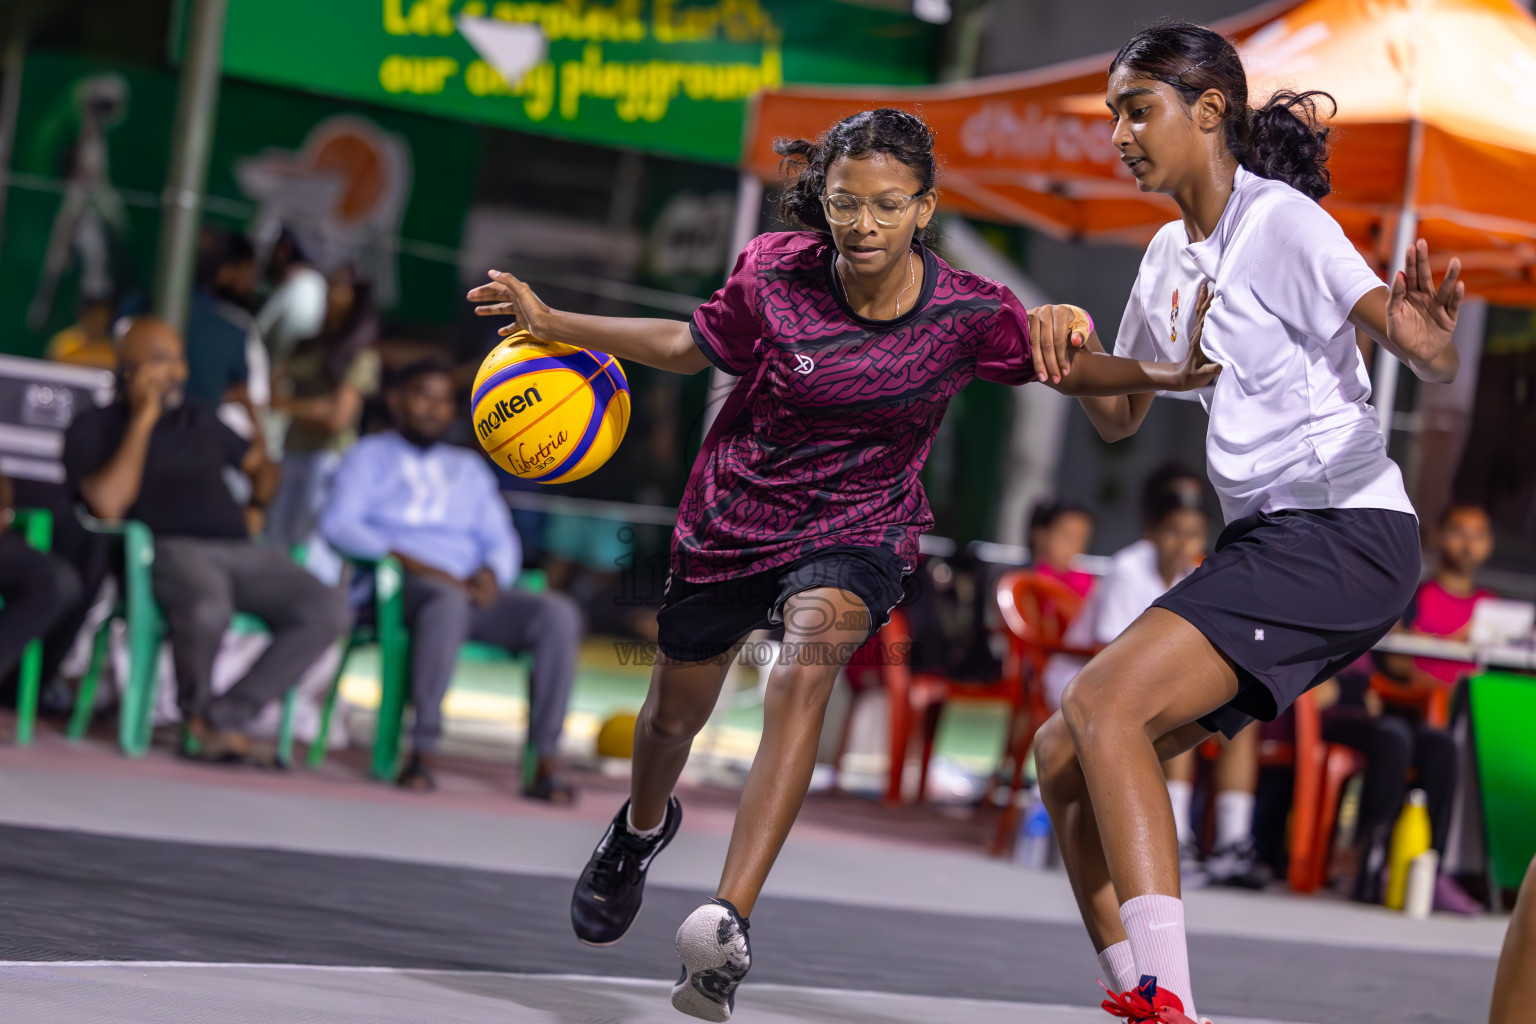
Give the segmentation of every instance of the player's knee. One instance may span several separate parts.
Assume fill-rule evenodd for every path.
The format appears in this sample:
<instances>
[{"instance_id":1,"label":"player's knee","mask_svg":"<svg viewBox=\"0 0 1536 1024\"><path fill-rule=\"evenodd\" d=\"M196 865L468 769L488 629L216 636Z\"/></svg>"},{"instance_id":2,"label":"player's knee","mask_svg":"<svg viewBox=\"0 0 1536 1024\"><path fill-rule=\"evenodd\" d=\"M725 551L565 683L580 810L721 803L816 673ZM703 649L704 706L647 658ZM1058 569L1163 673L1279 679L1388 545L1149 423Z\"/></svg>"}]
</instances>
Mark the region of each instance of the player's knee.
<instances>
[{"instance_id":1,"label":"player's knee","mask_svg":"<svg viewBox=\"0 0 1536 1024\"><path fill-rule=\"evenodd\" d=\"M1037 774L1043 795L1052 802L1069 799L1079 790L1082 776L1074 741L1062 715L1058 713L1042 725L1035 738L1034 747Z\"/></svg>"},{"instance_id":2,"label":"player's knee","mask_svg":"<svg viewBox=\"0 0 1536 1024\"><path fill-rule=\"evenodd\" d=\"M766 701L793 711L803 710L819 713L825 709L836 681L836 669L831 667L805 663L789 664L781 663L774 668L768 679Z\"/></svg>"},{"instance_id":3,"label":"player's knee","mask_svg":"<svg viewBox=\"0 0 1536 1024\"><path fill-rule=\"evenodd\" d=\"M652 741L665 745L674 745L689 742L702 730L709 718L712 708L648 706L639 715L639 726Z\"/></svg>"}]
</instances>

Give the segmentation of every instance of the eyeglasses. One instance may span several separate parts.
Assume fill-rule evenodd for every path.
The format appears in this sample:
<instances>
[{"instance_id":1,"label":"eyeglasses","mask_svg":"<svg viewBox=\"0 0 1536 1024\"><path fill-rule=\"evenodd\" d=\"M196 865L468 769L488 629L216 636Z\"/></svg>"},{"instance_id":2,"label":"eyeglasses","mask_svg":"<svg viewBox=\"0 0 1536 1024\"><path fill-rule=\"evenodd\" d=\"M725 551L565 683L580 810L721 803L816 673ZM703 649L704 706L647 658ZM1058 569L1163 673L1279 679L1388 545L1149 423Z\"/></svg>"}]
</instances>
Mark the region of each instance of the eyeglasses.
<instances>
[{"instance_id":1,"label":"eyeglasses","mask_svg":"<svg viewBox=\"0 0 1536 1024\"><path fill-rule=\"evenodd\" d=\"M898 227L912 202L928 192L926 188L917 193L905 195L887 193L872 197L857 196L846 193L834 193L821 197L828 223L847 225L858 219L861 205L868 205L876 223L885 227Z\"/></svg>"}]
</instances>

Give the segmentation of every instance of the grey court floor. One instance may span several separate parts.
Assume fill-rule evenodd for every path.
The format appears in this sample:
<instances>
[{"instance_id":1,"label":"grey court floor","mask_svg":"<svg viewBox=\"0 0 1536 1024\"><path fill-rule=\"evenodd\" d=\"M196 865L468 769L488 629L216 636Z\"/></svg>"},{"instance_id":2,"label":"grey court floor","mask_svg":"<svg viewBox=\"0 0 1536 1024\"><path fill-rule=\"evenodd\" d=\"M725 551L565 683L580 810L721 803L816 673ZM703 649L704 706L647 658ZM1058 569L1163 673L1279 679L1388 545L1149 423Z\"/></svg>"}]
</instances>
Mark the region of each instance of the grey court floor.
<instances>
[{"instance_id":1,"label":"grey court floor","mask_svg":"<svg viewBox=\"0 0 1536 1024\"><path fill-rule=\"evenodd\" d=\"M354 780L215 772L167 763L65 757L46 751L0 751L0 1021L553 1022L681 1021L665 998L676 969L670 934L716 880L729 830L729 812L697 797L677 842L657 862L645 907L631 935L609 950L583 948L569 935L569 886L611 811L612 793L591 792L574 813L534 809L502 794L492 799L410 797ZM1061 875L1022 871L969 850L880 842L811 826L796 833L753 916L754 969L738 1000L741 1024L951 1021L1026 1024L1101 1020L1095 964ZM1381 1021L1463 1024L1483 1019L1505 918L1413 920L1336 901L1205 891L1187 900L1199 1011L1220 1023L1374 1024Z\"/></svg>"}]
</instances>

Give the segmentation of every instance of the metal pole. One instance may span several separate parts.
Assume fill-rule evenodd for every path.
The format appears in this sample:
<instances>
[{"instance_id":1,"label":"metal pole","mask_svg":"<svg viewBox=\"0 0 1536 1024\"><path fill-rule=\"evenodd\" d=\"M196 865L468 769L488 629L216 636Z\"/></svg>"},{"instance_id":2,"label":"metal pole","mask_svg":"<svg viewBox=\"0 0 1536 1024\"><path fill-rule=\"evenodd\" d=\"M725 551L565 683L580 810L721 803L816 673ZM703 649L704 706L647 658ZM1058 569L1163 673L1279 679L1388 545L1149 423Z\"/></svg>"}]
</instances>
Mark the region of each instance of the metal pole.
<instances>
[{"instance_id":1,"label":"metal pole","mask_svg":"<svg viewBox=\"0 0 1536 1024\"><path fill-rule=\"evenodd\" d=\"M731 264L758 232L760 224L763 194L763 183L752 170L739 170L737 202L730 243ZM721 406L735 385L737 379L716 368L712 370L710 390L703 419L703 434L707 435Z\"/></svg>"},{"instance_id":2,"label":"metal pole","mask_svg":"<svg viewBox=\"0 0 1536 1024\"><path fill-rule=\"evenodd\" d=\"M4 75L0 87L0 239L3 239L5 213L7 202L12 151L18 114L28 28L24 20L19 17L12 22L3 56L0 60L0 74Z\"/></svg>"},{"instance_id":3,"label":"metal pole","mask_svg":"<svg viewBox=\"0 0 1536 1024\"><path fill-rule=\"evenodd\" d=\"M189 297L202 200L214 127L220 76L227 0L193 0L173 132L172 150L166 187L162 197L163 215L155 279L155 313L179 329L183 329Z\"/></svg>"},{"instance_id":4,"label":"metal pole","mask_svg":"<svg viewBox=\"0 0 1536 1024\"><path fill-rule=\"evenodd\" d=\"M1410 123L1408 162L1405 176L1403 204L1399 214L1391 265L1387 280L1388 288L1392 286L1397 274L1405 269L1407 252L1416 242L1418 220L1415 203L1423 146L1423 123L1416 119ZM1375 361L1373 391L1383 436L1390 444L1400 363L1385 347L1377 345Z\"/></svg>"}]
</instances>

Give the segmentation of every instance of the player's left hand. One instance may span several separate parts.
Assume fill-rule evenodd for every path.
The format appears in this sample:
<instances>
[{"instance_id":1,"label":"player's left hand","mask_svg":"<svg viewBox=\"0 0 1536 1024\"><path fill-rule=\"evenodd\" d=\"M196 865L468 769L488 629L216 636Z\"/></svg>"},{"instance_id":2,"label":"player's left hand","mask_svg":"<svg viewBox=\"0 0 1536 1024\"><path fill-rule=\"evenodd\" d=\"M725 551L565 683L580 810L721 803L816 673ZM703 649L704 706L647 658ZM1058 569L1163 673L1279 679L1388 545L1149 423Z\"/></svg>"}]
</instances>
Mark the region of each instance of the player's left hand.
<instances>
[{"instance_id":1,"label":"player's left hand","mask_svg":"<svg viewBox=\"0 0 1536 1024\"><path fill-rule=\"evenodd\" d=\"M1460 305L1465 293L1464 283L1459 280L1461 262L1454 257L1450 262L1445 276L1437 289L1431 271L1427 242L1420 238L1407 254L1405 268L1393 279L1387 304L1387 333L1394 345L1415 363L1432 364L1451 344Z\"/></svg>"},{"instance_id":2,"label":"player's left hand","mask_svg":"<svg viewBox=\"0 0 1536 1024\"><path fill-rule=\"evenodd\" d=\"M1092 324L1086 313L1078 307L1066 304L1041 305L1028 312L1031 355L1038 382L1059 384L1070 372L1072 362L1078 352L1088 345L1092 332Z\"/></svg>"}]
</instances>

